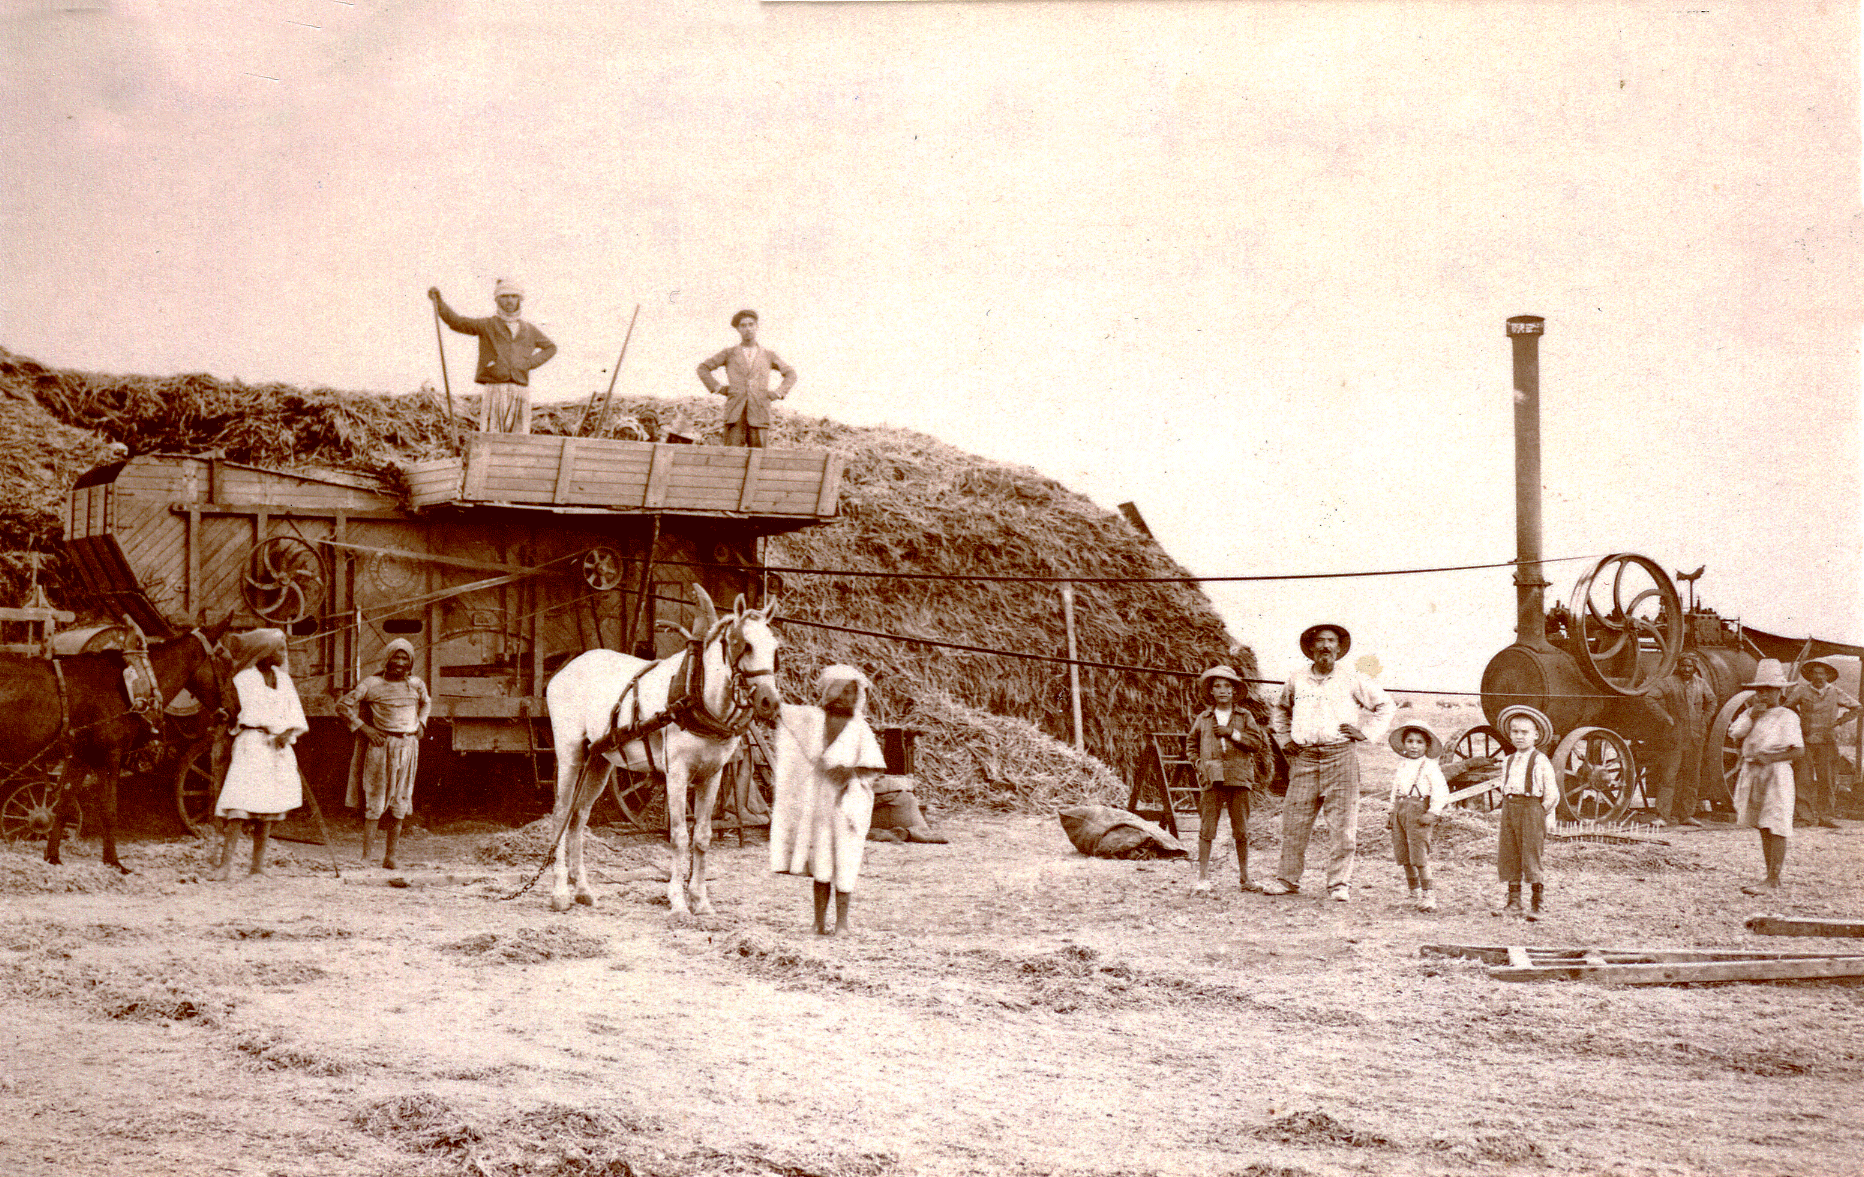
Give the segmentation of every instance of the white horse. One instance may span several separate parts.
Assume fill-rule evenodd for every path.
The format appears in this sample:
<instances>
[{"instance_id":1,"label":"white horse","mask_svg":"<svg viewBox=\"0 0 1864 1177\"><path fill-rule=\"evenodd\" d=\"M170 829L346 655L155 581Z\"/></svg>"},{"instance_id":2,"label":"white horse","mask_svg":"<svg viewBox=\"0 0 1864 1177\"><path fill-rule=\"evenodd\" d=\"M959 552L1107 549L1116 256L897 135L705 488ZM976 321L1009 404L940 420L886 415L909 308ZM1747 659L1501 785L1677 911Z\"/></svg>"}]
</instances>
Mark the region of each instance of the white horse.
<instances>
[{"instance_id":1,"label":"white horse","mask_svg":"<svg viewBox=\"0 0 1864 1177\"><path fill-rule=\"evenodd\" d=\"M782 701L775 683L775 602L747 610L741 596L732 613L720 619L704 589L692 586L701 617L684 652L653 662L605 649L589 650L566 664L547 684L546 695L557 761L553 910L568 911L572 900L566 874L575 873L574 903L594 905L584 868L583 839L590 810L619 762L636 772L651 769L664 775L671 851L669 902L674 913L711 914L704 859L712 836L711 817L724 766L737 754L751 717L774 718ZM693 829L689 837L686 818L689 789L696 789Z\"/></svg>"}]
</instances>

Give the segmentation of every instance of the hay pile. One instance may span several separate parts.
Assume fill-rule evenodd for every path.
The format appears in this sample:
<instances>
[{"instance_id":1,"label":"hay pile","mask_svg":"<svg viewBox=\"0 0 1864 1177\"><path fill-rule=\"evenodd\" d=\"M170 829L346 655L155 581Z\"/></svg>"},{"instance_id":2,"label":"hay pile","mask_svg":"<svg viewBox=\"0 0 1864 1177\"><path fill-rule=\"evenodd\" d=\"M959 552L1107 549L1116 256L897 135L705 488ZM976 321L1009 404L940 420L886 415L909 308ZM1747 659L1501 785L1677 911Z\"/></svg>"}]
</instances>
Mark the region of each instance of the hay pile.
<instances>
[{"instance_id":1,"label":"hay pile","mask_svg":"<svg viewBox=\"0 0 1864 1177\"><path fill-rule=\"evenodd\" d=\"M11 451L26 468L0 504L0 546L62 554L57 537L62 496L78 473L115 455L220 449L233 460L269 465L318 465L394 476L401 464L452 452L450 427L431 388L396 397L223 380L197 374L158 378L53 370L0 349L0 442L12 411L20 437L42 439ZM1147 730L1183 730L1192 693L1184 679L1102 670L1082 672L1087 760L1056 744L1071 738L1066 667L789 625L786 629L785 694L807 699L815 672L834 661L858 665L875 681L877 723L922 728L919 771L928 800L1042 809L1089 800L1124 804L1126 785L1148 756ZM783 413L770 444L830 448L847 454L840 520L771 540L765 559L779 566L1031 576L1174 576L1185 572L1125 520L1027 468L989 462L906 429L854 427ZM1062 657L1067 651L1058 588L1055 584L904 581L794 574L782 578L780 594L787 617L990 648ZM1076 588L1077 648L1083 660L1194 671L1223 659L1249 676L1257 672L1251 652L1233 643L1205 596L1192 585L1082 585ZM628 434L643 415L695 438L718 433L722 397L617 401L607 435ZM542 434L575 432L583 404L540 407L533 428ZM46 582L56 601L82 610L86 604L55 561ZM0 556L0 596L22 587ZM468 419L476 398L455 396L456 411Z\"/></svg>"}]
</instances>

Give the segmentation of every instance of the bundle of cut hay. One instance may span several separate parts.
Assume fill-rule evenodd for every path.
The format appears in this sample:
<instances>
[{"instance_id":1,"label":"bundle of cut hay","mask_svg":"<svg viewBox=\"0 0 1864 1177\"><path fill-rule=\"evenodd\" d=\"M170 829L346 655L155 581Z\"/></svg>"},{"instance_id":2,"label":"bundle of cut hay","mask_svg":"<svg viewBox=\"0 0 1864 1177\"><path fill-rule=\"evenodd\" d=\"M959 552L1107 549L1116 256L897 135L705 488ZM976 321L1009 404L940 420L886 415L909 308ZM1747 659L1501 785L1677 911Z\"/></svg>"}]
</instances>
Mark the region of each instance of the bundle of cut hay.
<instances>
[{"instance_id":1,"label":"bundle of cut hay","mask_svg":"<svg viewBox=\"0 0 1864 1177\"><path fill-rule=\"evenodd\" d=\"M876 684L876 723L925 728L919 772L931 800L981 802L1037 810L1083 801L1124 803L1125 785L1145 764L1148 730L1182 731L1195 708L1192 678L1083 668L1081 677L1086 758L1054 743L1072 737L1066 665L899 641L896 635L1060 658L1067 653L1059 586L1049 581L973 582L795 574L774 578L785 617L871 631L867 636L792 624L784 628L786 697L809 700L817 670L837 661L860 666ZM839 520L771 540L764 557L773 567L1041 577L1182 577L1187 573L1126 520L1030 469L990 462L905 429L845 427L828 420L780 413L769 444L837 449L846 455ZM16 546L58 552L57 513L72 478L110 453L223 451L232 460L393 473L402 463L454 453L453 428L433 390L392 397L225 381L199 374L157 378L58 371L0 352L0 397L43 408L66 431L50 444L65 453L29 491L34 531ZM1082 660L1195 673L1218 661L1230 662L1247 678L1257 672L1252 652L1233 642L1208 600L1194 584L1076 584L1077 655ZM628 432L647 420L701 440L718 432L723 398L629 398L614 402L605 435ZM584 423L585 403L539 406L533 432L572 434ZM454 397L461 420L469 420L474 398Z\"/></svg>"}]
</instances>

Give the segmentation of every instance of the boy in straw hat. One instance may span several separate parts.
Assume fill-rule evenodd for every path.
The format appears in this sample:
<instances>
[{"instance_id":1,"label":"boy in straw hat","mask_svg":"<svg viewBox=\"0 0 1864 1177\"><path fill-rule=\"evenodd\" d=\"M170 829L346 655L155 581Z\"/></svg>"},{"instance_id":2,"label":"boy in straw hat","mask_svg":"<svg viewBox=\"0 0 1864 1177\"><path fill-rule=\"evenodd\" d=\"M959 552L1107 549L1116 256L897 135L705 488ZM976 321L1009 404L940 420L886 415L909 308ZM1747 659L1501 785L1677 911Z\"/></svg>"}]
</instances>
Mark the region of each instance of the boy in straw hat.
<instances>
[{"instance_id":1,"label":"boy in straw hat","mask_svg":"<svg viewBox=\"0 0 1864 1177\"><path fill-rule=\"evenodd\" d=\"M772 872L804 875L813 878L815 930L820 936L847 933L851 893L858 878L873 810L873 783L885 770L885 757L865 717L869 683L864 674L852 666L834 665L825 669L817 680L821 707L785 704L779 717L768 859ZM826 922L830 896L835 900L836 921L832 930Z\"/></svg>"},{"instance_id":2,"label":"boy in straw hat","mask_svg":"<svg viewBox=\"0 0 1864 1177\"><path fill-rule=\"evenodd\" d=\"M1389 745L1404 758L1395 771L1390 792L1392 844L1396 861L1405 871L1410 897L1419 911L1434 911L1437 906L1428 865L1433 829L1449 803L1449 790L1437 758L1442 750L1439 740L1428 728L1418 724L1405 724L1393 730L1388 738Z\"/></svg>"},{"instance_id":3,"label":"boy in straw hat","mask_svg":"<svg viewBox=\"0 0 1864 1177\"><path fill-rule=\"evenodd\" d=\"M1541 859L1545 836L1553 824L1561 793L1551 760L1542 749L1554 740L1550 722L1539 711L1524 705L1505 707L1498 717L1502 731L1515 750L1503 759L1500 788L1503 807L1497 858L1499 879L1508 887L1506 904L1494 914L1526 915L1529 920L1539 920L1544 900L1544 875ZM1531 907L1524 913L1521 897L1523 881L1531 886Z\"/></svg>"},{"instance_id":4,"label":"boy in straw hat","mask_svg":"<svg viewBox=\"0 0 1864 1177\"><path fill-rule=\"evenodd\" d=\"M1857 716L1859 701L1837 685L1839 670L1830 660L1821 658L1803 663L1800 673L1805 680L1787 691L1784 702L1797 713L1800 719L1806 754L1803 763L1807 779L1804 800L1806 811L1802 816L1822 827L1836 828L1836 772L1838 761L1836 729Z\"/></svg>"},{"instance_id":5,"label":"boy in straw hat","mask_svg":"<svg viewBox=\"0 0 1864 1177\"><path fill-rule=\"evenodd\" d=\"M1748 709L1729 726L1728 737L1740 743L1741 759L1733 800L1739 827L1759 829L1766 873L1765 879L1742 888L1745 893L1757 895L1777 889L1793 827L1795 784L1792 762L1804 756L1804 746L1798 714L1782 704L1783 693L1789 684L1779 660L1763 659L1758 663L1755 680L1743 685L1756 693Z\"/></svg>"},{"instance_id":6,"label":"boy in straw hat","mask_svg":"<svg viewBox=\"0 0 1864 1177\"><path fill-rule=\"evenodd\" d=\"M549 361L556 354L556 345L534 325L518 316L524 292L517 283L501 278L495 284L496 315L483 318L465 318L448 307L435 287L427 292L441 318L453 331L479 336L479 353L475 379L482 391L478 428L486 432L530 433L531 410L527 373Z\"/></svg>"},{"instance_id":7,"label":"boy in straw hat","mask_svg":"<svg viewBox=\"0 0 1864 1177\"><path fill-rule=\"evenodd\" d=\"M1253 788L1269 783L1275 771L1267 735L1247 706L1235 705L1244 684L1236 669L1220 664L1204 672L1199 679L1207 707L1197 715L1187 739L1185 756L1196 764L1199 783L1199 872L1196 893L1210 892L1209 869L1212 845L1223 814L1227 809L1239 867L1240 886L1244 891L1260 889L1249 878L1247 824Z\"/></svg>"},{"instance_id":8,"label":"boy in straw hat","mask_svg":"<svg viewBox=\"0 0 1864 1177\"><path fill-rule=\"evenodd\" d=\"M247 825L253 841L250 874L262 876L270 825L303 803L302 784L291 744L309 729L298 694L285 668L286 634L275 628L249 632L233 644L232 685L239 704L227 771L216 801L215 814L224 822L224 839L217 879L224 882L231 878L234 849L242 823Z\"/></svg>"},{"instance_id":9,"label":"boy in straw hat","mask_svg":"<svg viewBox=\"0 0 1864 1177\"><path fill-rule=\"evenodd\" d=\"M383 867L393 869L401 823L409 815L419 762L419 744L431 712L431 696L423 679L413 675L414 649L406 639L396 638L387 645L382 673L367 677L336 703L336 709L356 736L345 804L364 809L362 857L366 862L372 855L372 834L379 821L386 837Z\"/></svg>"}]
</instances>

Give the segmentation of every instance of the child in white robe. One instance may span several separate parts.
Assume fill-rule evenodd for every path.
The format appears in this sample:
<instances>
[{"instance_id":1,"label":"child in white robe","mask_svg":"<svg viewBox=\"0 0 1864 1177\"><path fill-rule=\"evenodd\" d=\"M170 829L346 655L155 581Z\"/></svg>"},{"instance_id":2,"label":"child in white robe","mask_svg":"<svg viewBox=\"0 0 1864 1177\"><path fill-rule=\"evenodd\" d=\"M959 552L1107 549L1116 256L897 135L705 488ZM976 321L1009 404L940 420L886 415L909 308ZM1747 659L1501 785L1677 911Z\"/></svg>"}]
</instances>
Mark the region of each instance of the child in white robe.
<instances>
[{"instance_id":1,"label":"child in white robe","mask_svg":"<svg viewBox=\"0 0 1864 1177\"><path fill-rule=\"evenodd\" d=\"M227 773L216 802L215 812L225 825L218 880L230 880L234 848L243 821L254 839L250 874L263 876L269 826L303 803L302 788L292 744L309 729L298 694L284 667L286 636L282 630L265 629L246 634L234 666L232 682L239 704Z\"/></svg>"}]
</instances>

